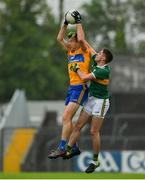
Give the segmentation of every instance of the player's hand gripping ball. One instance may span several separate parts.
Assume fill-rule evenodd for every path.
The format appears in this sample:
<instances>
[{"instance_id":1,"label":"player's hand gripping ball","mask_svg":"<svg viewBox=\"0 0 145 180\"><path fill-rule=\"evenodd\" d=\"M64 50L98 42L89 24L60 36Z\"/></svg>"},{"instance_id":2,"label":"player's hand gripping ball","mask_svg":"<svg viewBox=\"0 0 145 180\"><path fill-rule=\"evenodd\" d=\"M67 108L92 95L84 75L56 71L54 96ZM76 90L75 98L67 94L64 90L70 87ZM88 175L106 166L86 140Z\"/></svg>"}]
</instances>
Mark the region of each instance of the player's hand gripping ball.
<instances>
[{"instance_id":1,"label":"player's hand gripping ball","mask_svg":"<svg viewBox=\"0 0 145 180\"><path fill-rule=\"evenodd\" d=\"M69 10L65 15L65 22L66 20L69 24L73 24L78 23L81 21L81 16L79 12L75 10Z\"/></svg>"}]
</instances>

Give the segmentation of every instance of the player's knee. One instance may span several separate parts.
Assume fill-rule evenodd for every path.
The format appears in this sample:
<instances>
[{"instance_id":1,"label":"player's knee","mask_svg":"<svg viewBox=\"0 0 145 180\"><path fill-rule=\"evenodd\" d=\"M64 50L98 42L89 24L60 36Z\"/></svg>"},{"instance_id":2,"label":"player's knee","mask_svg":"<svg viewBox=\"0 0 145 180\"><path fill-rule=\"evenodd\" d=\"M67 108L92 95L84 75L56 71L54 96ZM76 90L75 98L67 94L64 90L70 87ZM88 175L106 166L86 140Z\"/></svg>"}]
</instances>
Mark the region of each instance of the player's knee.
<instances>
[{"instance_id":1,"label":"player's knee","mask_svg":"<svg viewBox=\"0 0 145 180\"><path fill-rule=\"evenodd\" d=\"M73 113L69 111L65 111L63 114L62 118L63 120L63 122L67 122L72 120L73 116Z\"/></svg>"},{"instance_id":2,"label":"player's knee","mask_svg":"<svg viewBox=\"0 0 145 180\"><path fill-rule=\"evenodd\" d=\"M91 136L94 136L99 133L98 130L94 129L91 129L90 132Z\"/></svg>"},{"instance_id":3,"label":"player's knee","mask_svg":"<svg viewBox=\"0 0 145 180\"><path fill-rule=\"evenodd\" d=\"M63 114L62 118L63 122L63 124L66 123L70 122L70 118L67 114Z\"/></svg>"}]
</instances>

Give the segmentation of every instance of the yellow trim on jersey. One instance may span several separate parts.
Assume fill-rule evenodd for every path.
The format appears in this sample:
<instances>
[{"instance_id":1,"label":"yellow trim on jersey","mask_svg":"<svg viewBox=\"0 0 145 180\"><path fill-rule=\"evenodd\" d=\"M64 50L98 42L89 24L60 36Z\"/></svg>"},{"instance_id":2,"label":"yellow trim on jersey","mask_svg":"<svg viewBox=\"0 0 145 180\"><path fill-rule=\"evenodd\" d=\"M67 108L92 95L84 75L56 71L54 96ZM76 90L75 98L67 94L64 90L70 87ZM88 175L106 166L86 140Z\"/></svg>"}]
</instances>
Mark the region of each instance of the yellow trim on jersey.
<instances>
[{"instance_id":1,"label":"yellow trim on jersey","mask_svg":"<svg viewBox=\"0 0 145 180\"><path fill-rule=\"evenodd\" d=\"M85 93L86 88L84 84L83 83L83 88L78 99L78 103L80 104Z\"/></svg>"},{"instance_id":2,"label":"yellow trim on jersey","mask_svg":"<svg viewBox=\"0 0 145 180\"><path fill-rule=\"evenodd\" d=\"M94 81L100 84L104 85L108 85L109 83L109 79L94 79Z\"/></svg>"}]
</instances>

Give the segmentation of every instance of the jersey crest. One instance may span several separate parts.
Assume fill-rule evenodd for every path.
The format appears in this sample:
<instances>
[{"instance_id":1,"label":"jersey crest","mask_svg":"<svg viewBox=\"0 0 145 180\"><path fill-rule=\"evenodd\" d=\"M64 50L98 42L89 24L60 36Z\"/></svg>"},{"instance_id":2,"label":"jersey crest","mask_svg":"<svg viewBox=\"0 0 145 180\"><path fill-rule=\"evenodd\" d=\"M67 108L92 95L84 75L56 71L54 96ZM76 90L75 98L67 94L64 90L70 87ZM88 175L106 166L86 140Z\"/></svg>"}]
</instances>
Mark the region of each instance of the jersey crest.
<instances>
[{"instance_id":1,"label":"jersey crest","mask_svg":"<svg viewBox=\"0 0 145 180\"><path fill-rule=\"evenodd\" d=\"M68 63L77 62L84 62L84 58L83 54L78 54L74 55L68 56Z\"/></svg>"}]
</instances>

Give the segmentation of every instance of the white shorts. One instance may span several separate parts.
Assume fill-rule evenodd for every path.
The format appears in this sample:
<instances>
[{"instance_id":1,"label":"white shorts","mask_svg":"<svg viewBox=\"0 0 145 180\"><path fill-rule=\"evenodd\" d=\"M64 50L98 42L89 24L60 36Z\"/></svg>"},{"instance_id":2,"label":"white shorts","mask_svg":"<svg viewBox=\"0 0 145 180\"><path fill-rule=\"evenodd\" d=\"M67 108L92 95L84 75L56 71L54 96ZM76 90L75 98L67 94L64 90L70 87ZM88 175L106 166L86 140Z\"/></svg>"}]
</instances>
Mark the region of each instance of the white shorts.
<instances>
[{"instance_id":1,"label":"white shorts","mask_svg":"<svg viewBox=\"0 0 145 180\"><path fill-rule=\"evenodd\" d=\"M110 105L109 100L110 99L100 99L92 96L88 98L88 100L84 106L85 113L86 111L89 115L99 117L104 118L104 117L106 114L108 110Z\"/></svg>"}]
</instances>

